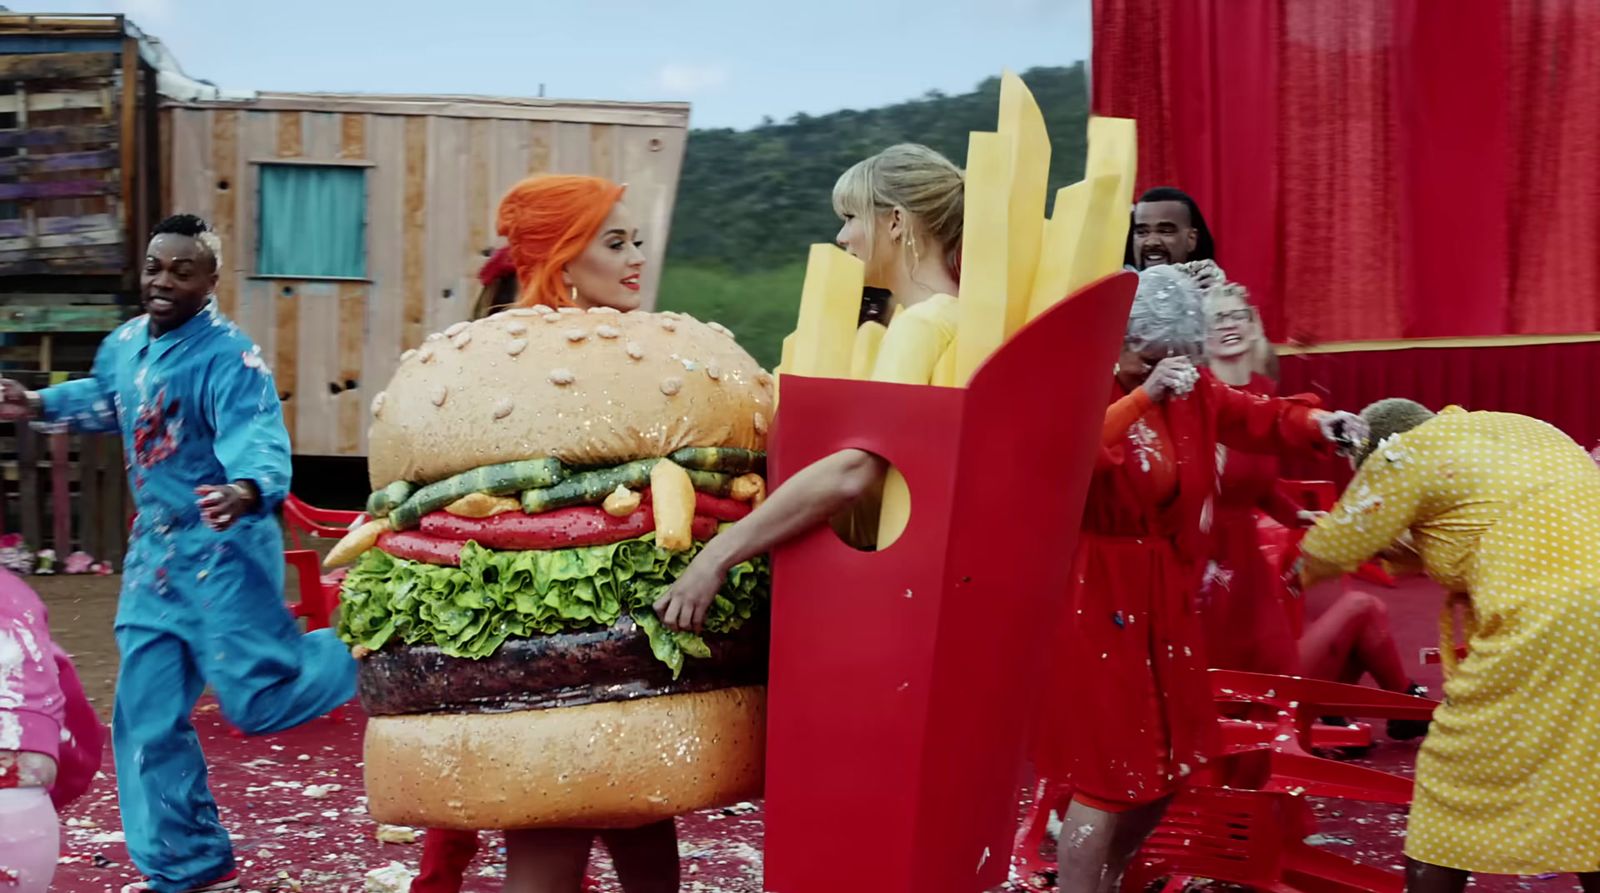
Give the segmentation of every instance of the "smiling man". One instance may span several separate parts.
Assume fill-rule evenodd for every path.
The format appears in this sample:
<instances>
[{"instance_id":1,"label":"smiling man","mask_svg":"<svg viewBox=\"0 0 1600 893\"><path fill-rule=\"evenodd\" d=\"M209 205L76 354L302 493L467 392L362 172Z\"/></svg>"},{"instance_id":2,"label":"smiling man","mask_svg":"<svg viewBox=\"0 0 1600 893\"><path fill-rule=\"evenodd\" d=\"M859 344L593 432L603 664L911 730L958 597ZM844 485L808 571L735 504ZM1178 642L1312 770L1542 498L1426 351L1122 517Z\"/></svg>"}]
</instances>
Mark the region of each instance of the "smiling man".
<instances>
[{"instance_id":1,"label":"smiling man","mask_svg":"<svg viewBox=\"0 0 1600 893\"><path fill-rule=\"evenodd\" d=\"M329 629L301 635L283 600L282 534L273 514L289 491L290 447L273 378L249 338L218 312L213 295L221 264L221 240L198 217L180 214L157 225L147 250L140 284L145 314L124 324L102 342L89 377L31 393L14 381L0 380L0 420L45 419L87 432L120 432L136 511L114 629L121 659L116 687L113 735L119 797L128 851L147 879L123 887L124 893L193 893L238 887L231 845L206 782L205 761L189 717L204 686L211 685L228 720L247 733L262 734L289 728L326 713L355 695L355 662Z\"/></svg>"},{"instance_id":2,"label":"smiling man","mask_svg":"<svg viewBox=\"0 0 1600 893\"><path fill-rule=\"evenodd\" d=\"M1170 187L1156 187L1145 192L1134 206L1124 264L1136 270L1143 270L1154 266L1215 259L1215 248L1211 233L1195 201L1181 190Z\"/></svg>"}]
</instances>

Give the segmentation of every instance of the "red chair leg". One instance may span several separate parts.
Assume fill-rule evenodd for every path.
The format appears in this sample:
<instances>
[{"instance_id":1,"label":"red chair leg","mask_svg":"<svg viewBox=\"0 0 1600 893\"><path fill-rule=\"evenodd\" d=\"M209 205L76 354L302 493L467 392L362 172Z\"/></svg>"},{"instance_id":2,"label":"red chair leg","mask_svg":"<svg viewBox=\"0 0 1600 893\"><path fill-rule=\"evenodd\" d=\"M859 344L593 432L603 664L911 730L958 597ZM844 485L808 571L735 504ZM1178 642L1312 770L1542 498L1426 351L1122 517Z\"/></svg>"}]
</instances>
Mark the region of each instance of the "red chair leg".
<instances>
[{"instance_id":1,"label":"red chair leg","mask_svg":"<svg viewBox=\"0 0 1600 893\"><path fill-rule=\"evenodd\" d=\"M1410 805L1413 795L1413 781L1400 776L1352 764L1305 755L1274 752L1269 757L1271 780L1264 789L1280 790L1293 795L1307 794L1314 796L1352 799L1396 805Z\"/></svg>"}]
</instances>

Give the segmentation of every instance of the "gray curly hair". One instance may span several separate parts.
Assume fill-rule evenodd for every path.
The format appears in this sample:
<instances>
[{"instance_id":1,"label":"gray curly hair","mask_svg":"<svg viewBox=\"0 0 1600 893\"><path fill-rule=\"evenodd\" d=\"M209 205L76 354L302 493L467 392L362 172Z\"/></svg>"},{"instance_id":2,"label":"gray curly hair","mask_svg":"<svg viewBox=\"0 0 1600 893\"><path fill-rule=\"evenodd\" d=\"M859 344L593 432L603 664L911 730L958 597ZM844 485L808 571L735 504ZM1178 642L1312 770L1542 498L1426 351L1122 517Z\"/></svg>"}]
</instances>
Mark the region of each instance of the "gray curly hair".
<instances>
[{"instance_id":1,"label":"gray curly hair","mask_svg":"<svg viewBox=\"0 0 1600 893\"><path fill-rule=\"evenodd\" d=\"M1367 441L1354 456L1357 468L1375 451L1378 445L1391 436L1409 431L1432 419L1436 414L1418 402L1403 398L1388 398L1369 404L1360 414L1371 430Z\"/></svg>"},{"instance_id":2,"label":"gray curly hair","mask_svg":"<svg viewBox=\"0 0 1600 893\"><path fill-rule=\"evenodd\" d=\"M1130 311L1124 343L1135 351L1154 346L1166 347L1174 355L1198 356L1202 350L1207 329L1202 294L1190 276L1170 265L1161 265L1140 271L1138 287Z\"/></svg>"}]
</instances>

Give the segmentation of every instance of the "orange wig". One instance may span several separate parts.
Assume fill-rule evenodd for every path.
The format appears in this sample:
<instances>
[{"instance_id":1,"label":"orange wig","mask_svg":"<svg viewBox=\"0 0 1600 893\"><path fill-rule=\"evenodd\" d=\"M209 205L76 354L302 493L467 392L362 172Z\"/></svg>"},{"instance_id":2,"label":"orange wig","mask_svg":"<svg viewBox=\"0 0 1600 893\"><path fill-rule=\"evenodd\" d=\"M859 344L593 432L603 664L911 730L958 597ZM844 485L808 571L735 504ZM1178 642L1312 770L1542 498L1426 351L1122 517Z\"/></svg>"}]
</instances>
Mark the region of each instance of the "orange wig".
<instances>
[{"instance_id":1,"label":"orange wig","mask_svg":"<svg viewBox=\"0 0 1600 893\"><path fill-rule=\"evenodd\" d=\"M603 178L572 175L536 175L514 185L501 201L497 217L497 230L507 241L509 254L521 287L516 306L544 305L553 307L572 306L569 288L562 281L563 269L583 252L624 192L624 187Z\"/></svg>"}]
</instances>

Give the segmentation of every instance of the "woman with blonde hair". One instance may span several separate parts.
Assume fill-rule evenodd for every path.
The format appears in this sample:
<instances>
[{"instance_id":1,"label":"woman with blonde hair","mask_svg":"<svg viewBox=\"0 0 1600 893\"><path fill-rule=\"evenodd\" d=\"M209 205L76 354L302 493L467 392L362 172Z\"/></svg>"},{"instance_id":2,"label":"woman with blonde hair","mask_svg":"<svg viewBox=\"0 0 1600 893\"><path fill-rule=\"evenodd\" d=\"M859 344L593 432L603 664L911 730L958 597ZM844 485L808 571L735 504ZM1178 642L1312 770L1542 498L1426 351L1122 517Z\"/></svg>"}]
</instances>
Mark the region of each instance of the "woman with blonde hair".
<instances>
[{"instance_id":1,"label":"woman with blonde hair","mask_svg":"<svg viewBox=\"0 0 1600 893\"><path fill-rule=\"evenodd\" d=\"M963 172L941 154L918 144L895 145L847 169L833 189L833 205L843 224L835 239L841 248L864 261L866 287L888 292L886 316L893 318L871 378L878 381L930 385L939 356L954 342L964 203ZM666 624L679 629L698 629L729 568L826 522L870 494L881 484L889 463L864 449L846 449L814 462L784 483L760 507L710 541L654 608ZM895 346L901 339L915 339L922 348L912 352Z\"/></svg>"},{"instance_id":2,"label":"woman with blonde hair","mask_svg":"<svg viewBox=\"0 0 1600 893\"><path fill-rule=\"evenodd\" d=\"M1330 584L1305 593L1305 630L1291 629L1288 588L1267 561L1258 513L1263 512L1285 528L1292 542L1317 519L1280 491L1279 456L1269 453L1249 453L1218 447L1219 488L1213 530L1213 547L1200 593L1209 662L1211 667L1317 678L1356 684L1368 672L1382 689L1418 695L1427 691L1408 677L1391 629L1385 600L1369 591ZM1206 291L1208 368L1222 382L1246 393L1275 397L1278 385L1263 371L1263 359L1273 353L1245 287L1226 281ZM1390 720L1387 733L1400 741L1422 736L1427 724L1413 720Z\"/></svg>"},{"instance_id":3,"label":"woman with blonde hair","mask_svg":"<svg viewBox=\"0 0 1600 893\"><path fill-rule=\"evenodd\" d=\"M637 226L629 209L622 203L625 187L602 178L571 175L539 175L517 183L501 201L496 227L508 244L485 268L486 297L492 296L510 268L519 283L514 306L607 307L625 312L639 308L640 282L645 260ZM541 829L508 831L506 891L521 893L576 893L581 889L592 843L597 833L608 849L625 893L669 893L678 889L679 866L674 822L668 820L632 829ZM478 849L477 832L434 829L426 833L420 873L411 886L412 893L460 893L465 870Z\"/></svg>"}]
</instances>

